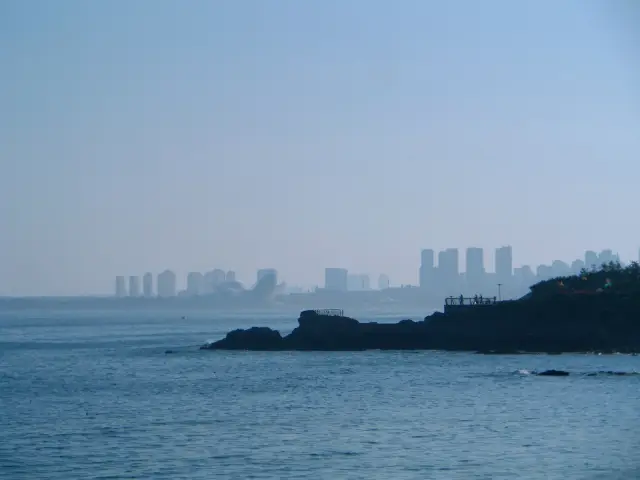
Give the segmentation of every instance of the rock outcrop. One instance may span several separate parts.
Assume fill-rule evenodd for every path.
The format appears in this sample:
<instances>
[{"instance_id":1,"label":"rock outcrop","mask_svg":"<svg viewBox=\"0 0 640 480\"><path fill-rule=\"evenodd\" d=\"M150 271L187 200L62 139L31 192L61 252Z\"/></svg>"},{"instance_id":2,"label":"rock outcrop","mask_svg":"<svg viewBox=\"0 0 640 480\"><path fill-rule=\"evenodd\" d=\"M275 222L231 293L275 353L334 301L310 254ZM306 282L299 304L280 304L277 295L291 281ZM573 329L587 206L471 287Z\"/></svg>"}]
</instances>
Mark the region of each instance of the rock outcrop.
<instances>
[{"instance_id":1,"label":"rock outcrop","mask_svg":"<svg viewBox=\"0 0 640 480\"><path fill-rule=\"evenodd\" d=\"M612 293L603 293L598 295L557 295L541 299L531 298L515 301L500 302L494 305L485 305L474 308L450 309L447 314L437 313L427 317L422 321L404 320L395 324L361 323L352 318L319 314L314 311L303 311L298 321L299 326L283 338L278 332L268 328L254 328L230 332L223 340L201 347L209 349L280 350L321 350L326 351L379 349L384 350L418 350L423 349L512 353L535 352L553 353L570 352L614 352L629 353L640 352L640 295L623 295Z\"/></svg>"},{"instance_id":2,"label":"rock outcrop","mask_svg":"<svg viewBox=\"0 0 640 480\"><path fill-rule=\"evenodd\" d=\"M569 372L560 370L550 369L552 370L547 370L537 373L536 374L536 375L541 376L569 376L570 374Z\"/></svg>"},{"instance_id":3,"label":"rock outcrop","mask_svg":"<svg viewBox=\"0 0 640 480\"><path fill-rule=\"evenodd\" d=\"M282 350L282 336L278 331L265 327L253 327L248 329L237 329L228 333L225 338L208 346L201 347L204 348L214 348L228 350L253 350L257 351Z\"/></svg>"}]
</instances>

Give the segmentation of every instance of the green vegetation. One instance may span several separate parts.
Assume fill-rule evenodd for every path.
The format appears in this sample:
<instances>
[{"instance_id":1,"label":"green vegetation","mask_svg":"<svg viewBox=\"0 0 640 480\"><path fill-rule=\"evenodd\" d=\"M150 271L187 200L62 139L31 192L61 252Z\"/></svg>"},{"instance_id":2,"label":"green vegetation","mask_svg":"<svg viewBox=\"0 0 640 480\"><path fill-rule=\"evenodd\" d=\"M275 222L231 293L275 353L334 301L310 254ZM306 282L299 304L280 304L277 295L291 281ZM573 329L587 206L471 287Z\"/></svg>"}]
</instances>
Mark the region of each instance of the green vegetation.
<instances>
[{"instance_id":1,"label":"green vegetation","mask_svg":"<svg viewBox=\"0 0 640 480\"><path fill-rule=\"evenodd\" d=\"M640 265L637 261L625 266L618 262L611 262L602 265L598 268L584 269L577 275L558 277L539 282L531 287L532 294L536 297L567 293L574 294L617 293L640 293Z\"/></svg>"}]
</instances>

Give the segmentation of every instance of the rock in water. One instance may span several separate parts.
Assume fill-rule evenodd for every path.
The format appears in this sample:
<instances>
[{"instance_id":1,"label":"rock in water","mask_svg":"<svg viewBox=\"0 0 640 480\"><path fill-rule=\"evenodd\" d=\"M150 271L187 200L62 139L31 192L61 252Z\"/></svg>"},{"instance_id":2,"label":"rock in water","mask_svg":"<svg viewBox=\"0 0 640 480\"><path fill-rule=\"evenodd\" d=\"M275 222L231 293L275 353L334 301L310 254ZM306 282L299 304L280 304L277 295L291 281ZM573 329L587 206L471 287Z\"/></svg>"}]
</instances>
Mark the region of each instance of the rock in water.
<instances>
[{"instance_id":1,"label":"rock in water","mask_svg":"<svg viewBox=\"0 0 640 480\"><path fill-rule=\"evenodd\" d=\"M278 350L282 348L282 335L277 331L267 327L253 327L248 329L237 329L228 333L224 339L201 347L201 349L206 349L245 350Z\"/></svg>"},{"instance_id":2,"label":"rock in water","mask_svg":"<svg viewBox=\"0 0 640 480\"><path fill-rule=\"evenodd\" d=\"M541 372L537 373L538 376L569 376L570 374L569 372L558 370L550 369L552 370L548 370Z\"/></svg>"}]
</instances>

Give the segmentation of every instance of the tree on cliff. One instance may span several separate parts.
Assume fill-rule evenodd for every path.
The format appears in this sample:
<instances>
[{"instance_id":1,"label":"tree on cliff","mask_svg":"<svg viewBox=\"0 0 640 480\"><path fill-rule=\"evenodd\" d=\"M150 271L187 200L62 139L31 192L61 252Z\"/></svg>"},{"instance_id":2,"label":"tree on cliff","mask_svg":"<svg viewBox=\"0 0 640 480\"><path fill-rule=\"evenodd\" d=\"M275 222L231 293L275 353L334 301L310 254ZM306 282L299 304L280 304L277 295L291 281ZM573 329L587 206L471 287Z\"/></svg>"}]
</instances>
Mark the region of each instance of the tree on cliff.
<instances>
[{"instance_id":1,"label":"tree on cliff","mask_svg":"<svg viewBox=\"0 0 640 480\"><path fill-rule=\"evenodd\" d=\"M531 287L532 294L537 297L551 295L559 293L597 293L608 290L618 293L640 293L640 264L635 261L624 267L620 262L610 262L602 265L596 269L582 269L578 275L564 276L538 282Z\"/></svg>"}]
</instances>

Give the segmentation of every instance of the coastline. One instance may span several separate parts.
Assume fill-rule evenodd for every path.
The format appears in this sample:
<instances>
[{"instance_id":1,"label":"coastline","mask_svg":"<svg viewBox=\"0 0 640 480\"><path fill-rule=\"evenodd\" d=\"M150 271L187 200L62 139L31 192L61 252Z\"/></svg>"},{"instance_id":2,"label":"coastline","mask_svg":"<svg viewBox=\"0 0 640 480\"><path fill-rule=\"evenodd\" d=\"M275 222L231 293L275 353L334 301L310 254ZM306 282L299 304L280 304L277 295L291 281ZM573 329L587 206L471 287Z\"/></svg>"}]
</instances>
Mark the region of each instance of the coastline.
<instances>
[{"instance_id":1,"label":"coastline","mask_svg":"<svg viewBox=\"0 0 640 480\"><path fill-rule=\"evenodd\" d=\"M204 349L283 351L289 350L344 351L385 350L433 350L474 352L494 354L541 353L584 353L591 352L636 354L640 352L640 303L640 297L605 294L587 297L555 296L544 301L530 299L497 303L493 305L435 313L426 317L422 321L404 320L394 324L364 323L348 316L319 314L311 310L303 311L298 320L298 326L288 335L284 336L269 327L256 327L231 331L223 339L200 347Z\"/></svg>"}]
</instances>

